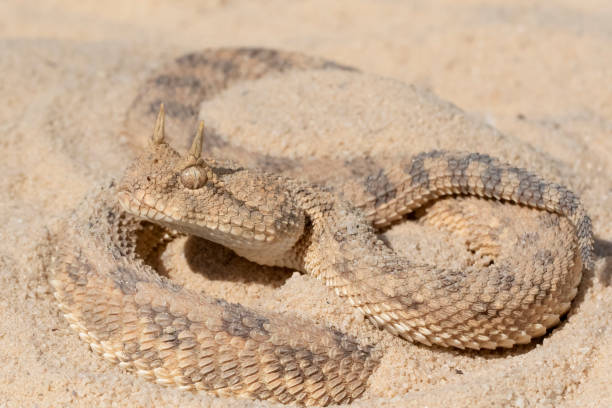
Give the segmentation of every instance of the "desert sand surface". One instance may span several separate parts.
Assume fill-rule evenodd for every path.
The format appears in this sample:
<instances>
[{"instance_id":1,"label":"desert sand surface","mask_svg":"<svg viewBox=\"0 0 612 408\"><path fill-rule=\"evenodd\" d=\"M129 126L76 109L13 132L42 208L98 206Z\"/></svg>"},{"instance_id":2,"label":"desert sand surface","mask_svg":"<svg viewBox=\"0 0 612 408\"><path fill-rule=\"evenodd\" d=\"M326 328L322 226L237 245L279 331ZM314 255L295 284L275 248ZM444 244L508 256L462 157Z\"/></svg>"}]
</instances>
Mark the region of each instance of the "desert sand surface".
<instances>
[{"instance_id":1,"label":"desert sand surface","mask_svg":"<svg viewBox=\"0 0 612 408\"><path fill-rule=\"evenodd\" d=\"M381 155L407 155L434 148L470 150L490 153L567 185L580 195L593 220L596 258L594 270L585 272L572 308L560 326L528 345L502 351L469 352L417 346L377 330L318 281L298 273L256 267L227 253L202 248L199 255L204 270L193 274L184 253L194 252L193 243L180 239L164 255L175 280L211 294L254 307L299 314L318 323L332 325L378 347L385 353L364 394L352 407L493 407L612 407L612 93L612 7L609 1L359 1L149 1L137 2L49 1L25 2L8 0L0 3L0 91L4 99L0 117L0 407L130 406L137 407L267 407L275 404L186 392L153 384L102 360L72 331L58 309L48 282L52 244L47 240L49 229L81 202L87 191L110 177L117 177L145 144L148 134L126 130L124 117L144 80L169 59L205 48L227 46L258 46L308 53L358 68L361 72L296 72L237 85L202 105L200 114L218 134L245 148L290 159L310 156L341 160L369 152ZM392 246L422 261L460 267L470 255L448 234L408 220L384 234ZM510 208L514 215L529 210Z\"/></svg>"}]
</instances>

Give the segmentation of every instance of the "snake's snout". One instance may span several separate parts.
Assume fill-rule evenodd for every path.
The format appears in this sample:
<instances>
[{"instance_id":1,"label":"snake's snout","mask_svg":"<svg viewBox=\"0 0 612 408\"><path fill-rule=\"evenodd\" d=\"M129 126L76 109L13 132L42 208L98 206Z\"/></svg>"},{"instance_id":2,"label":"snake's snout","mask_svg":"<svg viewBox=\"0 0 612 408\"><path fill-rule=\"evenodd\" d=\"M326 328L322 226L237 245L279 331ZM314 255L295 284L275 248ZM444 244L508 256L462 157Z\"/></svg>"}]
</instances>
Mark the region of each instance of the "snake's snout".
<instances>
[{"instance_id":1,"label":"snake's snout","mask_svg":"<svg viewBox=\"0 0 612 408\"><path fill-rule=\"evenodd\" d=\"M130 193L126 191L119 191L117 195L118 200L123 210L127 212L131 212L130 204L132 201L132 197Z\"/></svg>"}]
</instances>

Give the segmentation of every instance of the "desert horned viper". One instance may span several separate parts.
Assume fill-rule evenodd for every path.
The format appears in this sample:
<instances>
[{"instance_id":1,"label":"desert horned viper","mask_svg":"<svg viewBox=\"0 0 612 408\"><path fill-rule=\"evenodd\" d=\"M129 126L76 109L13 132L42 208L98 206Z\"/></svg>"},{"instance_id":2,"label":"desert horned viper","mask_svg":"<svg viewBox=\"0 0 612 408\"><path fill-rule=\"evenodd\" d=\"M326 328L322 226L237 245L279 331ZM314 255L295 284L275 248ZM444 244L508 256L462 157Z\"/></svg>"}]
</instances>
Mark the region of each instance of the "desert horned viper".
<instances>
[{"instance_id":1,"label":"desert horned viper","mask_svg":"<svg viewBox=\"0 0 612 408\"><path fill-rule=\"evenodd\" d=\"M350 402L362 394L379 358L372 348L339 331L270 312L253 310L186 289L157 274L146 261L149 254L178 233L195 235L221 244L258 264L283 266L301 271L321 280L380 327L413 342L471 349L506 347L526 343L559 322L575 296L582 269L592 263L591 222L577 196L566 188L484 154L433 150L402 160L383 172L360 174L368 199L352 203L352 194L248 167L257 164L257 156L249 153L240 164L200 156L204 130L202 122L187 154L180 155L167 143L163 104L147 149L126 172L121 181L108 183L90 195L62 228L50 278L59 305L70 324L93 349L107 359L160 384L172 384L184 389L309 405ZM573 226L569 256L542 250L521 269L514 270L495 265L467 270L452 270L412 262L386 246L375 232L431 201L447 195L473 195L522 204L566 217ZM129 113L129 120L150 120L163 101L174 133L194 125L199 103L235 82L293 69L351 69L337 64L296 54L257 49L221 49L186 55L176 60L147 82Z\"/></svg>"}]
</instances>

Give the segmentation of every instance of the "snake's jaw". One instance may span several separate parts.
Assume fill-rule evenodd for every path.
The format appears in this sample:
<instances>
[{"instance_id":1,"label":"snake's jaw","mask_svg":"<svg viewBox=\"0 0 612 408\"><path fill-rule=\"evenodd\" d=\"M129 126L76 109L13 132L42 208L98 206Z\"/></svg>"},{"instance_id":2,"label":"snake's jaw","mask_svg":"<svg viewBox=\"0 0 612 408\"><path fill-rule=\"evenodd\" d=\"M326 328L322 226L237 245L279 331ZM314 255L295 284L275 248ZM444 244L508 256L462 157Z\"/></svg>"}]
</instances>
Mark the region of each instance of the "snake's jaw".
<instances>
[{"instance_id":1,"label":"snake's jaw","mask_svg":"<svg viewBox=\"0 0 612 408\"><path fill-rule=\"evenodd\" d=\"M147 194L142 190L136 191L134 194L125 190L117 192L117 197L120 204L124 211L128 213L151 222L170 223L174 221L176 217L174 217L168 212L167 203L164 199L156 199L152 196Z\"/></svg>"}]
</instances>

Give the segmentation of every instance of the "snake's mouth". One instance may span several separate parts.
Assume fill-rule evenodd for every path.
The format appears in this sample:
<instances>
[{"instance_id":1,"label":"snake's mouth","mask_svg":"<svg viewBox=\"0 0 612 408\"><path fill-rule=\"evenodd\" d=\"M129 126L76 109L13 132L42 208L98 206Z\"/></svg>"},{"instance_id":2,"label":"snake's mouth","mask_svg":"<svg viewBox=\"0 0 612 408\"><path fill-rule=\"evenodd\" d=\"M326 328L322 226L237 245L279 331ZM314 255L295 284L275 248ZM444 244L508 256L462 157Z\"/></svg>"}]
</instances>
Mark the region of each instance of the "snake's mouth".
<instances>
[{"instance_id":1,"label":"snake's mouth","mask_svg":"<svg viewBox=\"0 0 612 408\"><path fill-rule=\"evenodd\" d=\"M117 192L117 196L121 207L127 212L133 215L147 220L161 222L171 222L175 220L165 212L166 206L165 200L156 200L151 196L146 194L141 190L134 193L125 190Z\"/></svg>"}]
</instances>

